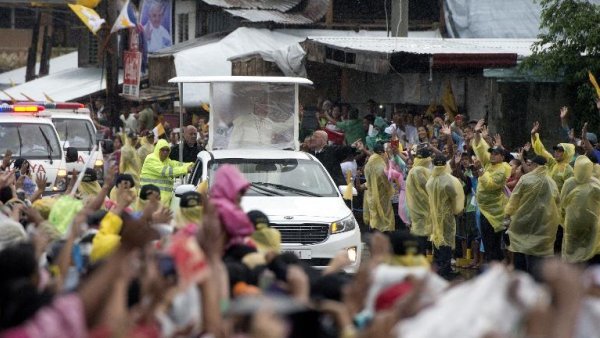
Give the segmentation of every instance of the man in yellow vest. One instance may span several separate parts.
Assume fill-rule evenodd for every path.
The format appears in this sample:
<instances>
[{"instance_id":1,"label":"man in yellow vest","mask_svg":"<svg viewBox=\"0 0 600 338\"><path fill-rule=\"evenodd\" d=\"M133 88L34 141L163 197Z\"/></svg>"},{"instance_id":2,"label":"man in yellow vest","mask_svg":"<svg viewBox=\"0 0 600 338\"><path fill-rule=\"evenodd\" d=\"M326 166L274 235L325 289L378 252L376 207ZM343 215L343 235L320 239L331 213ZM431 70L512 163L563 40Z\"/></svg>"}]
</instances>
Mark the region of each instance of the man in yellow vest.
<instances>
[{"instance_id":1,"label":"man in yellow vest","mask_svg":"<svg viewBox=\"0 0 600 338\"><path fill-rule=\"evenodd\" d=\"M170 206L174 182L174 178L185 175L191 171L194 163L183 163L169 159L170 149L169 142L161 138L155 146L153 153L147 156L143 165L140 177L140 181L141 185L152 184L158 187L161 192L161 201L164 206Z\"/></svg>"}]
</instances>

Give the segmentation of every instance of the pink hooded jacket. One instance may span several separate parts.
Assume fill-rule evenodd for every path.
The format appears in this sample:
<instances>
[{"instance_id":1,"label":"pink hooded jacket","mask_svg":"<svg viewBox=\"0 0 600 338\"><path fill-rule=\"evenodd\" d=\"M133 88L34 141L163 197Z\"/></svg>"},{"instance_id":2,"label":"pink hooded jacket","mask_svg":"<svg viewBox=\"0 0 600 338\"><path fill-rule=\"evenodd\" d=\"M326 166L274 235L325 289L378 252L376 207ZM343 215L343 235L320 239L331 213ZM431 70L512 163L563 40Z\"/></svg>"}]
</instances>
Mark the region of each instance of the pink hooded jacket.
<instances>
[{"instance_id":1,"label":"pink hooded jacket","mask_svg":"<svg viewBox=\"0 0 600 338\"><path fill-rule=\"evenodd\" d=\"M250 184L237 169L237 168L231 165L223 165L217 171L215 175L215 182L210 191L210 199L217 209L221 223L229 237L226 247L244 242L244 238L250 235L254 232L254 227L247 215L236 203L237 196L240 192L244 193L248 188Z\"/></svg>"}]
</instances>

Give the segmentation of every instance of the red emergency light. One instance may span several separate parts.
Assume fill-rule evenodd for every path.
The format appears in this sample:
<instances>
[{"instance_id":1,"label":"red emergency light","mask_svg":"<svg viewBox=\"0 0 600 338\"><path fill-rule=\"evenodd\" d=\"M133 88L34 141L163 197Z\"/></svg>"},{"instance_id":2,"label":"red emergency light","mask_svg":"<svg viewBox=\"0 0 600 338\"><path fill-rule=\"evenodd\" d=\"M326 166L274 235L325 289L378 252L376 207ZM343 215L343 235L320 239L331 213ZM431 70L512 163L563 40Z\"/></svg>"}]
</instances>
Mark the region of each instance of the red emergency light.
<instances>
[{"instance_id":1,"label":"red emergency light","mask_svg":"<svg viewBox=\"0 0 600 338\"><path fill-rule=\"evenodd\" d=\"M84 104L75 102L54 102L34 101L30 102L22 101L15 104L20 105L36 105L44 107L48 109L78 109L83 108L86 106Z\"/></svg>"}]
</instances>

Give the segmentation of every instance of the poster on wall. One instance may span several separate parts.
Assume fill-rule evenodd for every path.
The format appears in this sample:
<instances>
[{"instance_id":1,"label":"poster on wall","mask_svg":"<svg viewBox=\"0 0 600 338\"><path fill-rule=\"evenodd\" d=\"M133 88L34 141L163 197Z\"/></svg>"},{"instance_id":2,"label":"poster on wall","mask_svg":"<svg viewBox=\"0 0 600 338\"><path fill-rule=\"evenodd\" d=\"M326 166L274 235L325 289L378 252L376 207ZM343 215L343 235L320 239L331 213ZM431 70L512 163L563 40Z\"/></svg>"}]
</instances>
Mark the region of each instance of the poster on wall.
<instances>
[{"instance_id":1,"label":"poster on wall","mask_svg":"<svg viewBox=\"0 0 600 338\"><path fill-rule=\"evenodd\" d=\"M145 0L143 2L141 14L141 24L143 28L143 36L146 43L147 49L150 53L154 52L172 45L172 0Z\"/></svg>"}]
</instances>

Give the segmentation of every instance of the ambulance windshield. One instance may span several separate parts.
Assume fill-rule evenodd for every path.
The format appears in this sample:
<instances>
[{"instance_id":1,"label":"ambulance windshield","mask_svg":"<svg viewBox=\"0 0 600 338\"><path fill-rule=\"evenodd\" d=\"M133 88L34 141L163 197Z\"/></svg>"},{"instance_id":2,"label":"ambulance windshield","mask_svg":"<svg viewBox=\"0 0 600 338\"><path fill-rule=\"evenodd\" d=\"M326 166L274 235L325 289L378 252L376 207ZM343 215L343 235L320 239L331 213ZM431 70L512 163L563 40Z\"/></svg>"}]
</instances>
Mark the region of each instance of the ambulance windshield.
<instances>
[{"instance_id":1,"label":"ambulance windshield","mask_svg":"<svg viewBox=\"0 0 600 338\"><path fill-rule=\"evenodd\" d=\"M61 155L60 148L58 139L54 130L49 124L26 123L0 123L0 154L5 154L7 150L11 150L14 158L20 157L28 159L47 159L49 158L61 160Z\"/></svg>"}]
</instances>

